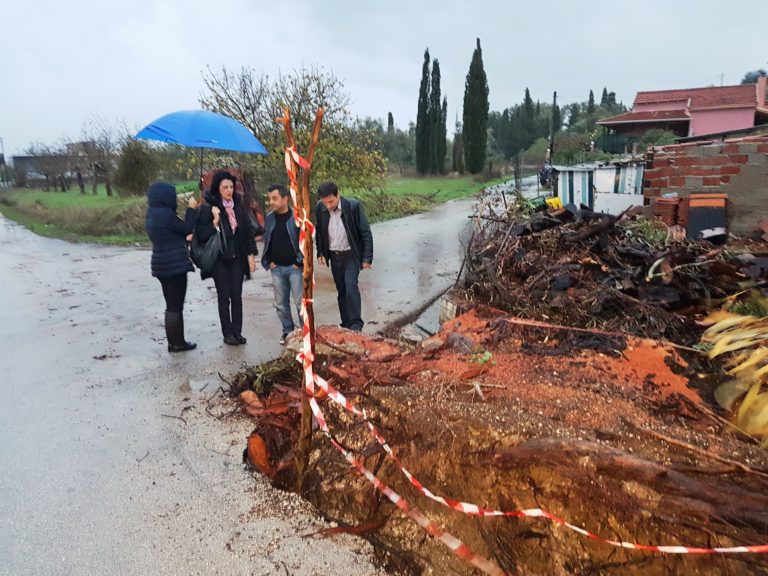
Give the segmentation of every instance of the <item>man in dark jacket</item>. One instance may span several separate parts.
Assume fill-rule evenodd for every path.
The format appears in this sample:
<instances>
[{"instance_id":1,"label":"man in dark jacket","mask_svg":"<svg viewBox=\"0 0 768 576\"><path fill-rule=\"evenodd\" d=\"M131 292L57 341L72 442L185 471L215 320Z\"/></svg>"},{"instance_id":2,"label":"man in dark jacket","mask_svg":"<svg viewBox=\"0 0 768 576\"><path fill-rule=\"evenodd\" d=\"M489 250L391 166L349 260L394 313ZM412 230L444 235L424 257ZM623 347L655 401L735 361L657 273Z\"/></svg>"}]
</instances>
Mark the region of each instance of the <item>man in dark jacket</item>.
<instances>
[{"instance_id":1,"label":"man in dark jacket","mask_svg":"<svg viewBox=\"0 0 768 576\"><path fill-rule=\"evenodd\" d=\"M371 268L373 257L373 237L363 207L357 200L340 197L337 185L330 180L319 185L318 190L319 201L316 208L316 239L318 259L321 265L330 264L338 295L338 304L342 321L340 326L357 331L362 331L363 323L361 316L361 299L358 283L359 270Z\"/></svg>"},{"instance_id":2,"label":"man in dark jacket","mask_svg":"<svg viewBox=\"0 0 768 576\"><path fill-rule=\"evenodd\" d=\"M282 185L276 184L269 187L267 196L272 211L268 213L265 219L264 247L262 261L264 269L271 272L275 299L274 306L282 326L282 335L279 342L284 345L287 335L295 329L290 304L291 296L297 311L297 315L301 323L301 302L303 290L303 257L299 245L299 230L290 207L290 198L288 190Z\"/></svg>"},{"instance_id":3,"label":"man in dark jacket","mask_svg":"<svg viewBox=\"0 0 768 576\"><path fill-rule=\"evenodd\" d=\"M151 272L160 281L166 303L165 324L169 352L180 352L194 349L196 344L185 340L184 333L183 308L187 286L187 273L194 270L185 239L194 229L197 218L197 201L193 198L189 199L184 222L176 215L177 199L175 186L167 183L157 182L150 186L148 193L148 206L145 223L147 233L152 243Z\"/></svg>"}]
</instances>

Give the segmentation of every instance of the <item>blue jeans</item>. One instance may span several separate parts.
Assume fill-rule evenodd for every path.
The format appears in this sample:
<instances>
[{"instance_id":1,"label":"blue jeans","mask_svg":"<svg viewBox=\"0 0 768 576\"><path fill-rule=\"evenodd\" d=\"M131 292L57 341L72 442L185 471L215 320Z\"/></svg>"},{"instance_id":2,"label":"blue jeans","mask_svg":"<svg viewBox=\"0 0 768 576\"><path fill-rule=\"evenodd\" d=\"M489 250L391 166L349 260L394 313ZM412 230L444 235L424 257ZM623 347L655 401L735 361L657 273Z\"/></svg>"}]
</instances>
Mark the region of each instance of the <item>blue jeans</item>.
<instances>
[{"instance_id":1,"label":"blue jeans","mask_svg":"<svg viewBox=\"0 0 768 576\"><path fill-rule=\"evenodd\" d=\"M360 271L360 264L351 250L341 253L331 252L330 261L332 274L337 290L337 300L341 318L341 326L356 331L362 331L364 323L361 317L361 296L358 285L358 279Z\"/></svg>"},{"instance_id":2,"label":"blue jeans","mask_svg":"<svg viewBox=\"0 0 768 576\"><path fill-rule=\"evenodd\" d=\"M294 266L277 266L271 270L275 300L274 305L279 319L282 325L282 329L283 333L288 333L294 330L294 324L290 304L290 298L293 298L300 324L302 323L301 314L301 302L303 291L303 282L302 269Z\"/></svg>"}]
</instances>

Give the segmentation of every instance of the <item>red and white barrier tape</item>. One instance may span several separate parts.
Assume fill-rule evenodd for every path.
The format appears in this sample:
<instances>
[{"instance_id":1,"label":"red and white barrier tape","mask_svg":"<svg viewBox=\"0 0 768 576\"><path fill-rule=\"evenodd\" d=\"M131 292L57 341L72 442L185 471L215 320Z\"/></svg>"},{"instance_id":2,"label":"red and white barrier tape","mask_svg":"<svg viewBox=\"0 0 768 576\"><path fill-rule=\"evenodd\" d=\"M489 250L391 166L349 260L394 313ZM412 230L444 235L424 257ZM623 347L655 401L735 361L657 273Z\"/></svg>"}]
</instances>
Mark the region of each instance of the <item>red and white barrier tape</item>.
<instances>
[{"instance_id":1,"label":"red and white barrier tape","mask_svg":"<svg viewBox=\"0 0 768 576\"><path fill-rule=\"evenodd\" d=\"M304 375L305 388L313 414L321 429L333 445L358 472L395 505L419 524L422 528L449 548L453 554L491 576L503 576L504 572L493 562L475 553L461 541L435 524L416 508L409 505L407 501L382 482L349 452L334 439L315 397L314 385L316 381L326 392L331 388L324 380L314 373L309 321L306 311L306 303L311 301L303 298L301 310L303 321L302 351L297 355L297 360L302 363ZM296 152L295 148L286 148L285 160L293 203L295 220L300 229L300 246L305 259L304 242L307 234L314 236L315 229L305 210L299 211L297 199L298 183L294 177L291 167L291 158L304 169L309 169L309 164ZM334 389L335 400L347 410L357 415L365 417L365 413L360 411L339 392ZM314 287L314 275L312 281Z\"/></svg>"}]
</instances>

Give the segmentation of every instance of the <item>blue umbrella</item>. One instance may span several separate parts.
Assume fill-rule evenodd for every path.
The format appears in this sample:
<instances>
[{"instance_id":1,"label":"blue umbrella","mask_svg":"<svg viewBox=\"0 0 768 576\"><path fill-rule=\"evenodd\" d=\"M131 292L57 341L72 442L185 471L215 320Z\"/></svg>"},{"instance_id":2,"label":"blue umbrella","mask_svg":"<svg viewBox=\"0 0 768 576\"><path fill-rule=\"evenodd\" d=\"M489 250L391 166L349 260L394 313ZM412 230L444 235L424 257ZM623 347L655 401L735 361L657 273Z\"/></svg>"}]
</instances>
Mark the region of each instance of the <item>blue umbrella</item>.
<instances>
[{"instance_id":1,"label":"blue umbrella","mask_svg":"<svg viewBox=\"0 0 768 576\"><path fill-rule=\"evenodd\" d=\"M155 140L173 143L189 147L200 147L200 175L202 185L203 148L208 148L267 155L267 151L263 144L243 125L232 118L206 110L191 110L174 112L163 116L153 121L136 134L136 138Z\"/></svg>"},{"instance_id":2,"label":"blue umbrella","mask_svg":"<svg viewBox=\"0 0 768 576\"><path fill-rule=\"evenodd\" d=\"M267 151L263 145L244 125L229 117L205 110L175 112L162 116L146 126L135 137L174 143L190 147L208 148L266 155Z\"/></svg>"}]
</instances>

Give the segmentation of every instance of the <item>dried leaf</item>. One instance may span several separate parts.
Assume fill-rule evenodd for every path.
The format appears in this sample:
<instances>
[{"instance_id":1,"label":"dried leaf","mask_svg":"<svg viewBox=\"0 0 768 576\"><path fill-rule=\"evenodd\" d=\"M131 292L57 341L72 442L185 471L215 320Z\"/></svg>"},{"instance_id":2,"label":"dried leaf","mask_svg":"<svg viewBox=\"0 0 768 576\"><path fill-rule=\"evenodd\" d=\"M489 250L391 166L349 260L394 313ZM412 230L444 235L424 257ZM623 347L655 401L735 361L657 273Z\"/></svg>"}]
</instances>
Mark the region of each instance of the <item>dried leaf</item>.
<instances>
[{"instance_id":1,"label":"dried leaf","mask_svg":"<svg viewBox=\"0 0 768 576\"><path fill-rule=\"evenodd\" d=\"M265 475L270 476L273 474L273 469L269 461L269 456L266 444L259 434L254 432L248 437L247 450L247 456L248 464L255 468Z\"/></svg>"},{"instance_id":2,"label":"dried leaf","mask_svg":"<svg viewBox=\"0 0 768 576\"><path fill-rule=\"evenodd\" d=\"M735 367L728 371L730 374L736 374L746 369L755 367L755 366L763 361L768 360L768 347L761 347L752 351L751 354L744 353L739 355L739 356L735 363Z\"/></svg>"},{"instance_id":3,"label":"dried leaf","mask_svg":"<svg viewBox=\"0 0 768 576\"><path fill-rule=\"evenodd\" d=\"M768 393L756 393L752 396L753 390L760 391L760 384L755 384L748 394L739 412L738 424L743 430L752 435L765 438L768 438Z\"/></svg>"},{"instance_id":4,"label":"dried leaf","mask_svg":"<svg viewBox=\"0 0 768 576\"><path fill-rule=\"evenodd\" d=\"M741 426L747 413L753 404L755 404L758 399L760 388L760 383L754 383L751 387L744 398L737 414L737 422Z\"/></svg>"},{"instance_id":5,"label":"dried leaf","mask_svg":"<svg viewBox=\"0 0 768 576\"><path fill-rule=\"evenodd\" d=\"M728 320L736 320L733 325L744 321L745 317L722 309L711 313L700 323L707 325L713 325L704 333L706 334L719 332L720 331L731 326L726 324L724 327L718 327L719 324Z\"/></svg>"},{"instance_id":6,"label":"dried leaf","mask_svg":"<svg viewBox=\"0 0 768 576\"><path fill-rule=\"evenodd\" d=\"M731 410L733 406L750 388L751 382L746 379L733 379L724 383L717 388L714 393L715 399L720 406L726 409Z\"/></svg>"},{"instance_id":7,"label":"dried leaf","mask_svg":"<svg viewBox=\"0 0 768 576\"><path fill-rule=\"evenodd\" d=\"M249 389L247 389L240 393L239 398L243 403L247 405L258 404L262 404L262 402L254 391Z\"/></svg>"},{"instance_id":8,"label":"dried leaf","mask_svg":"<svg viewBox=\"0 0 768 576\"><path fill-rule=\"evenodd\" d=\"M742 332L733 332L725 335L716 341L709 353L709 358L714 358L723 353L730 352L744 348L760 345L763 341L768 340L768 333L763 333L759 330L746 330Z\"/></svg>"}]
</instances>

